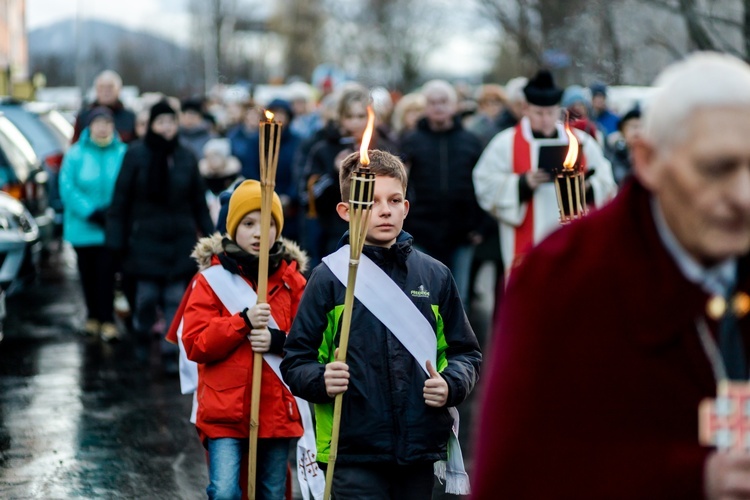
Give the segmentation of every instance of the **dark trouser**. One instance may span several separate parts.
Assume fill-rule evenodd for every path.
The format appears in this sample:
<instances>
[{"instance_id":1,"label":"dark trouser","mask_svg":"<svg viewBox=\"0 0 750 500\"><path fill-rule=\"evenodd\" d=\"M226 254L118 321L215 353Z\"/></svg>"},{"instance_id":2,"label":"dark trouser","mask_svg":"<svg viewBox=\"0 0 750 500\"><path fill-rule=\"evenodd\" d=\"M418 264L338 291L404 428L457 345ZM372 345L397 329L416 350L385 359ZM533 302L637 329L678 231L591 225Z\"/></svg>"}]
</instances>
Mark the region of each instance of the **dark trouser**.
<instances>
[{"instance_id":1,"label":"dark trouser","mask_svg":"<svg viewBox=\"0 0 750 500\"><path fill-rule=\"evenodd\" d=\"M134 331L133 321L134 313L134 309L136 301L136 295L137 279L130 274L120 270L120 288L127 300L130 307L130 315L125 320L125 325L130 332Z\"/></svg>"},{"instance_id":2,"label":"dark trouser","mask_svg":"<svg viewBox=\"0 0 750 500\"><path fill-rule=\"evenodd\" d=\"M115 280L112 256L110 250L103 246L86 246L84 247L74 247L77 255L77 263L87 310L87 317L102 322L113 322L114 318L113 313L114 289Z\"/></svg>"},{"instance_id":3,"label":"dark trouser","mask_svg":"<svg viewBox=\"0 0 750 500\"><path fill-rule=\"evenodd\" d=\"M430 500L432 496L434 477L433 462L408 465L386 464L336 464L334 473L332 497L336 500Z\"/></svg>"},{"instance_id":4,"label":"dark trouser","mask_svg":"<svg viewBox=\"0 0 750 500\"><path fill-rule=\"evenodd\" d=\"M157 311L160 307L166 323L167 330L178 308L188 283L184 280L145 280L139 279L137 283L134 316L134 327L138 338L142 341L147 341L150 337L152 329L157 320ZM161 350L163 355L176 355L179 348L163 339L166 332L160 332L162 337Z\"/></svg>"}]
</instances>

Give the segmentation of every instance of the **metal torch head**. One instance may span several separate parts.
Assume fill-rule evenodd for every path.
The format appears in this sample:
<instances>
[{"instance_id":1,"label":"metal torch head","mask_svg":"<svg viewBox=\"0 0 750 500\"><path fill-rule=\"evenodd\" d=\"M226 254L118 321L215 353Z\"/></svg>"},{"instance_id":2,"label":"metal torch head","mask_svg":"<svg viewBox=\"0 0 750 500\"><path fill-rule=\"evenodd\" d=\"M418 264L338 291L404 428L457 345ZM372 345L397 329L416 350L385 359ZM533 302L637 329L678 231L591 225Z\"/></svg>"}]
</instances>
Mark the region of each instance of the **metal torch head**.
<instances>
[{"instance_id":1,"label":"metal torch head","mask_svg":"<svg viewBox=\"0 0 750 500\"><path fill-rule=\"evenodd\" d=\"M265 114L265 119L259 123L259 154L260 180L262 185L275 185L276 174L278 163L282 125L280 122L274 120L274 114L266 109Z\"/></svg>"},{"instance_id":2,"label":"metal torch head","mask_svg":"<svg viewBox=\"0 0 750 500\"><path fill-rule=\"evenodd\" d=\"M358 261L366 237L374 196L375 174L370 171L369 165L370 161L368 151L369 144L372 138L374 127L374 114L372 106L368 106L368 122L363 137L360 149L360 160L358 168L352 172L350 181L349 214L350 257L352 261Z\"/></svg>"},{"instance_id":3,"label":"metal torch head","mask_svg":"<svg viewBox=\"0 0 750 500\"><path fill-rule=\"evenodd\" d=\"M571 131L568 121L564 126L569 140L569 147L561 169L555 171L554 181L559 213L560 224L564 225L583 217L588 213L586 202L585 173L579 160L581 147L576 135Z\"/></svg>"},{"instance_id":4,"label":"metal torch head","mask_svg":"<svg viewBox=\"0 0 750 500\"><path fill-rule=\"evenodd\" d=\"M375 174L366 169L357 169L352 173L351 180L349 201L350 209L354 207L364 207L368 208L372 206L374 197L374 192Z\"/></svg>"},{"instance_id":5,"label":"metal torch head","mask_svg":"<svg viewBox=\"0 0 750 500\"><path fill-rule=\"evenodd\" d=\"M349 205L349 224L350 258L353 261L358 261L366 238L374 196L375 174L366 169L357 169L357 171L353 172L351 178Z\"/></svg>"}]
</instances>

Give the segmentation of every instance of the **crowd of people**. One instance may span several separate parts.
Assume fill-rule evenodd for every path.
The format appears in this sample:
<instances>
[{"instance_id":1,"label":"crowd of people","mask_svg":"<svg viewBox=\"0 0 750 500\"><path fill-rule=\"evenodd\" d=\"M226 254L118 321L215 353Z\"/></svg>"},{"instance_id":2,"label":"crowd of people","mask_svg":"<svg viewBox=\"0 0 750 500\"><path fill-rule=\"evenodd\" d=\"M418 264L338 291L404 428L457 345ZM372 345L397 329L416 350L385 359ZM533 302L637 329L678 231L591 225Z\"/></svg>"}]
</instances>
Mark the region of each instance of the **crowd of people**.
<instances>
[{"instance_id":1,"label":"crowd of people","mask_svg":"<svg viewBox=\"0 0 750 500\"><path fill-rule=\"evenodd\" d=\"M475 461L477 498L697 498L750 489L731 480L750 471L748 459L718 455L697 443L699 402L716 394L708 362L726 364L731 378L747 379L746 349L732 332L747 329L735 307L701 320L708 295L734 300L742 292L750 213L750 155L741 136L748 126L750 68L729 56L700 53L664 72L659 97L644 108L644 129L639 105L616 114L607 104L607 87L598 82L561 88L549 71L478 87L472 95L444 80L432 80L405 96L348 81L329 93L286 92L264 102L242 102L239 114L211 99L149 95L142 110L130 111L119 102L120 77L106 70L95 81L97 99L78 114L75 142L62 163L60 187L65 209L64 237L76 251L88 315L83 330L111 342L124 334L112 315L115 276L133 311L129 329L145 362L154 338L160 338L163 371L177 373L179 355L194 371L196 396L193 418L209 457L209 498L238 498L245 487L250 387L254 353L264 354L258 478L262 498L284 497L287 454L292 440L305 440L305 399L314 405L316 437L305 443L324 469L329 458L334 397L346 393L342 409L348 426L341 433L334 487L336 498L431 498L434 471L458 492L468 492L468 481L450 432L459 426L454 406L466 399L479 379L482 346L469 321L477 269L487 261L495 266L497 304L489 377L484 386L479 446ZM347 361L337 355L344 302L349 220L348 191L371 105L377 115L371 150L375 201L363 252L369 287L405 292L377 296L357 289ZM271 227L268 304L257 304L261 208L259 129L265 109L282 125ZM554 179L575 143L587 216L561 230L561 195ZM713 333L718 339L719 362L701 350ZM690 364L698 366L692 375L679 375Z\"/></svg>"},{"instance_id":2,"label":"crowd of people","mask_svg":"<svg viewBox=\"0 0 750 500\"><path fill-rule=\"evenodd\" d=\"M174 310L174 300L167 300L168 282L183 283L190 277L188 267L174 264L188 259L187 242L175 237L179 230L197 227L203 233L224 227L219 210L242 179L259 179L259 125L263 108L273 112L282 129L276 184L286 219L284 236L299 243L315 264L335 249L346 227L334 210L339 200L338 170L343 157L358 149L366 123L366 106L373 102L378 122L371 148L392 152L403 160L409 174L408 197L414 206L404 228L416 238L419 247L451 268L465 304L470 307L478 265L488 261L494 263L499 282L512 259L512 237L503 238L502 260L492 205L482 202L482 186L474 192L473 167L486 163L497 146L490 147L483 162L478 161L493 137L503 130L515 128L526 111L528 78L512 78L505 86L490 84L479 86L475 95L464 95L447 81L435 80L402 97L381 88L371 90L352 81L315 98L315 88L299 82L271 101L224 104L207 98L178 99L157 94L143 95L140 110L128 110L118 98L122 80L110 70L102 72L95 81L96 99L76 116L74 146L65 162L63 196L67 197L66 238L79 253L97 249L115 255L101 269L117 266L125 278L121 285L137 314L137 280L157 278L164 282L158 300L167 312ZM606 87L595 83L590 90L577 87L577 100L559 98L548 108L559 122L561 104L567 104L573 125L594 135L585 148L591 162L607 162L607 167L599 167L592 183L612 164L618 183L629 175L628 139L638 132L639 109L630 110L622 121L606 108ZM103 330L106 339L116 338L110 311L95 302L109 303L109 296L92 292L110 286L84 278L89 315L84 330L92 334ZM135 314L133 328L145 332L153 322ZM174 168L184 176L185 187L163 177ZM133 257L142 252L160 254L172 263L170 272L164 269L166 262L153 255L144 259ZM85 185L87 169L97 178L97 188ZM91 132L105 126L110 134L96 140ZM111 227L105 245L105 212L110 215ZM108 274L81 268L81 276ZM176 192L182 193L179 207L172 203ZM150 196L138 196L140 183ZM87 267L97 259L82 259ZM199 198L206 198L207 215ZM86 233L97 233L93 241Z\"/></svg>"}]
</instances>

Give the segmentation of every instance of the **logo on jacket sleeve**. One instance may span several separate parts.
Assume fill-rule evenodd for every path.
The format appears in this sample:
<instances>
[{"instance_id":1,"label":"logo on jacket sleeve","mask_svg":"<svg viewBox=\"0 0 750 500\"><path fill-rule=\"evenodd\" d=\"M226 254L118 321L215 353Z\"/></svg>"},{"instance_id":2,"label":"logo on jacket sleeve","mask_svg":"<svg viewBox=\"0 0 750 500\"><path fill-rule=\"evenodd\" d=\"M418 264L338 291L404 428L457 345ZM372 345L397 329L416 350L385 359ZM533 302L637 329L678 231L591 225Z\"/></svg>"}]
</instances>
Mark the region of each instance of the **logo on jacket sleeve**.
<instances>
[{"instance_id":1,"label":"logo on jacket sleeve","mask_svg":"<svg viewBox=\"0 0 750 500\"><path fill-rule=\"evenodd\" d=\"M410 290L411 296L416 297L429 298L431 293L427 290L426 290L424 286L420 284L418 288L415 290Z\"/></svg>"}]
</instances>

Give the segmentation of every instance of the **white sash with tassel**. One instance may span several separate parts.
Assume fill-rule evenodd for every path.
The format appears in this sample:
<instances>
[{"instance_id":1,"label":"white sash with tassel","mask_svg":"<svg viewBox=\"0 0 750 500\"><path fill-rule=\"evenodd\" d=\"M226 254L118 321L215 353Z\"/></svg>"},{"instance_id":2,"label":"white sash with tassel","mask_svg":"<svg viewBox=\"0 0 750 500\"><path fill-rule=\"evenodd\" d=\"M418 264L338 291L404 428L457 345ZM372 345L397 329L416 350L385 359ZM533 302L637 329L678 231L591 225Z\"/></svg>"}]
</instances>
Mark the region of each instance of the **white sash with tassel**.
<instances>
[{"instance_id":1,"label":"white sash with tassel","mask_svg":"<svg viewBox=\"0 0 750 500\"><path fill-rule=\"evenodd\" d=\"M309 500L311 493L314 500L321 500L324 494L325 482L324 476L318 468L316 461L317 454L315 437L311 414L308 401L295 397L305 433L298 441L296 446L297 466L297 475L304 500ZM257 300L257 294L249 284L239 276L231 273L219 265L215 265L201 272L216 295L231 314L235 314L242 311L249 304L255 304ZM279 367L282 359L279 355L265 353L263 358L284 385L286 390L290 390L284 382ZM269 321L269 326L278 330L277 322L271 317Z\"/></svg>"},{"instance_id":2,"label":"white sash with tassel","mask_svg":"<svg viewBox=\"0 0 750 500\"><path fill-rule=\"evenodd\" d=\"M436 334L429 322L399 286L367 256L362 254L360 260L354 295L370 312L378 318L412 355L429 378L426 366L427 359L436 368L437 343ZM435 475L446 482L446 493L463 495L470 493L470 483L465 469L458 439L459 415L457 409L452 407L447 409L453 419L452 431L449 437L447 462L440 461L435 463ZM348 276L349 254L349 245L345 245L335 252L323 258L324 262L340 282L346 287Z\"/></svg>"},{"instance_id":3,"label":"white sash with tassel","mask_svg":"<svg viewBox=\"0 0 750 500\"><path fill-rule=\"evenodd\" d=\"M181 318L176 334L177 336L179 351L179 377L181 390L181 394L193 394L191 412L189 421L194 424L197 422L197 411L198 405L197 398L198 372L196 363L188 359L182 339L184 323L184 318ZM193 280L190 286L195 287L195 281Z\"/></svg>"}]
</instances>

